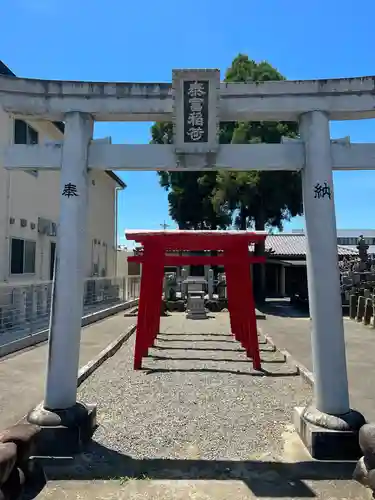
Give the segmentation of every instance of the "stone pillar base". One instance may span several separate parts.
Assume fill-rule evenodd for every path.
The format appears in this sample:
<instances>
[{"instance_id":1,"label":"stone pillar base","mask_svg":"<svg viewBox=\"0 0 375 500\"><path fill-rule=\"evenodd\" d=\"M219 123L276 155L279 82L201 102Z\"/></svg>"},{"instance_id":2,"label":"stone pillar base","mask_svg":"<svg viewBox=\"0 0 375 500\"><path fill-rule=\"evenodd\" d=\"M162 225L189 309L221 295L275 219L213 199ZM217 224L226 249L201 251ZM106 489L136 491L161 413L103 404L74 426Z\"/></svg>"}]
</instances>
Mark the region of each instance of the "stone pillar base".
<instances>
[{"instance_id":1,"label":"stone pillar base","mask_svg":"<svg viewBox=\"0 0 375 500\"><path fill-rule=\"evenodd\" d=\"M73 406L64 410L47 410L41 405L31 411L27 417L27 421L41 427L41 432L39 433L36 445L36 455L42 457L68 457L80 452L83 445L90 440L96 427L96 405L85 405L77 403Z\"/></svg>"},{"instance_id":2,"label":"stone pillar base","mask_svg":"<svg viewBox=\"0 0 375 500\"><path fill-rule=\"evenodd\" d=\"M311 406L306 408L298 407L294 409L293 422L295 428L304 444L313 458L319 460L351 460L358 459L362 454L360 449L358 436L359 430L365 423L365 419L359 412L352 410L346 414L341 416L336 416L325 414Z\"/></svg>"}]
</instances>

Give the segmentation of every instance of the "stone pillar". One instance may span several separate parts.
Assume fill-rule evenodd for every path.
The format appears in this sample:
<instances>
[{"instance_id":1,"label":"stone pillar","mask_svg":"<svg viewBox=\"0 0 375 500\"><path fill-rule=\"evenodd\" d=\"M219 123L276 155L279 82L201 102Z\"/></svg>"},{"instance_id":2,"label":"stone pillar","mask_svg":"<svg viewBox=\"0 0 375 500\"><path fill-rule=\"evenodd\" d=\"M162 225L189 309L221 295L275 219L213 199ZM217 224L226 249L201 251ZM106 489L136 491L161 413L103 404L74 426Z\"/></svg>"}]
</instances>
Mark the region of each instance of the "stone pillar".
<instances>
[{"instance_id":1,"label":"stone pillar","mask_svg":"<svg viewBox=\"0 0 375 500\"><path fill-rule=\"evenodd\" d=\"M209 269L207 278L208 284L208 292L209 300L211 300L213 299L214 289L214 273L213 269Z\"/></svg>"},{"instance_id":2,"label":"stone pillar","mask_svg":"<svg viewBox=\"0 0 375 500\"><path fill-rule=\"evenodd\" d=\"M280 269L279 286L280 290L280 295L283 297L285 297L286 293L285 280L285 266L283 265L281 265Z\"/></svg>"},{"instance_id":3,"label":"stone pillar","mask_svg":"<svg viewBox=\"0 0 375 500\"><path fill-rule=\"evenodd\" d=\"M357 314L357 308L358 298L356 294L355 293L351 293L349 297L349 317L354 320L356 318Z\"/></svg>"},{"instance_id":4,"label":"stone pillar","mask_svg":"<svg viewBox=\"0 0 375 500\"><path fill-rule=\"evenodd\" d=\"M369 325L371 321L371 317L373 316L373 302L372 298L366 298L364 314L363 319L363 321L365 325Z\"/></svg>"},{"instance_id":5,"label":"stone pillar","mask_svg":"<svg viewBox=\"0 0 375 500\"><path fill-rule=\"evenodd\" d=\"M325 430L344 431L357 430L364 422L364 418L357 412L350 410L349 401L344 332L337 250L337 236L334 203L329 117L324 112L314 111L302 115L300 121L300 134L304 142L306 163L302 173L302 185L307 241L307 266L309 301L312 329L312 354L315 380L314 389L314 405L304 409L300 414L304 425L309 424L320 427L320 432ZM328 455L344 448L338 447L328 450L327 443L331 445L334 440L330 434L330 439L326 441L313 438L315 444L309 443L310 450L315 458L322 457L321 453ZM319 446L324 442L325 449L311 450L315 445ZM311 437L312 433L300 428L300 432ZM339 431L335 439L341 439ZM357 439L353 431L353 440Z\"/></svg>"},{"instance_id":6,"label":"stone pillar","mask_svg":"<svg viewBox=\"0 0 375 500\"><path fill-rule=\"evenodd\" d=\"M210 269L210 266L209 265L205 265L204 268L204 276L206 280L207 281L208 281Z\"/></svg>"},{"instance_id":7,"label":"stone pillar","mask_svg":"<svg viewBox=\"0 0 375 500\"><path fill-rule=\"evenodd\" d=\"M366 299L363 295L360 295L358 298L357 309L356 321L361 322L363 319L365 311Z\"/></svg>"},{"instance_id":8,"label":"stone pillar","mask_svg":"<svg viewBox=\"0 0 375 500\"><path fill-rule=\"evenodd\" d=\"M186 298L187 294L187 284L183 282L188 278L189 274L189 269L186 267L185 266L182 270L181 289L181 298L184 300Z\"/></svg>"},{"instance_id":9,"label":"stone pillar","mask_svg":"<svg viewBox=\"0 0 375 500\"><path fill-rule=\"evenodd\" d=\"M60 185L60 216L57 237L54 285L51 312L48 361L44 408L38 408L29 414L29 421L44 426L64 426L65 421L67 427L79 427L89 413L86 407L76 402L82 314L83 304L86 232L88 205L88 173L87 169L88 147L92 138L93 121L90 115L74 112L66 114Z\"/></svg>"}]
</instances>

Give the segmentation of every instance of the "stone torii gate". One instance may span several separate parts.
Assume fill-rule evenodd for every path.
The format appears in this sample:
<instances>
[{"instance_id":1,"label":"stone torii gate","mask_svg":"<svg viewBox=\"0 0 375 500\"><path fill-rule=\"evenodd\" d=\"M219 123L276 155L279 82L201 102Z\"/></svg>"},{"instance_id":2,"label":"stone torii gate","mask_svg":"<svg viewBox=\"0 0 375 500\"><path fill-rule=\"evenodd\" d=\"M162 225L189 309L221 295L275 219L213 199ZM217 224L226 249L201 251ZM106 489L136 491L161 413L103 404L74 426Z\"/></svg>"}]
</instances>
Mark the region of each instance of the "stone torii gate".
<instances>
[{"instance_id":1,"label":"stone torii gate","mask_svg":"<svg viewBox=\"0 0 375 500\"><path fill-rule=\"evenodd\" d=\"M356 439L357 431L364 421L361 415L350 409L339 281L332 170L374 169L375 148L373 144L351 144L348 140L330 141L329 120L349 120L375 117L374 78L244 83L220 83L219 70L175 70L172 84L108 83L33 80L0 76L0 104L5 111L16 117L65 122L64 144L36 145L11 145L1 150L1 161L6 168L61 170L60 210L54 292L51 320L48 363L44 406L30 413L29 420L46 426L61 425L75 429L84 421L85 410L76 402L83 287L83 267L87 205L87 169L144 170L179 170L228 169L289 170L302 171L303 199L306 223L308 288L312 321L312 349L315 380L313 404L301 413L298 428L314 455L314 432L319 431L319 443L330 442L343 431ZM175 142L171 145L116 145L91 141L94 121L173 121ZM278 144L218 145L219 121L249 121L299 121L301 139Z\"/></svg>"}]
</instances>

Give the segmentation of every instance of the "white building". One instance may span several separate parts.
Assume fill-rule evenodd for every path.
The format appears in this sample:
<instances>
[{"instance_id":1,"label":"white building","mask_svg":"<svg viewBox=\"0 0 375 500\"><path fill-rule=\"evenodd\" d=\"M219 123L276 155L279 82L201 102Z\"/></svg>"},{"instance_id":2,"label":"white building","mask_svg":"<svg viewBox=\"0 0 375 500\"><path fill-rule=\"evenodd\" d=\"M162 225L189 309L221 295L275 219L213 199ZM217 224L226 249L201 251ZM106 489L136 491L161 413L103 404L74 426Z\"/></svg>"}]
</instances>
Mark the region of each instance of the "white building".
<instances>
[{"instance_id":1,"label":"white building","mask_svg":"<svg viewBox=\"0 0 375 500\"><path fill-rule=\"evenodd\" d=\"M0 162L0 282L23 283L33 283L51 279L55 254L57 225L59 216L59 172L43 171L5 171ZM117 264L116 226L117 212L117 191L126 187L125 183L111 171L100 171L96 170L89 173L89 219L87 229L87 243L86 276L115 276ZM29 144L63 140L64 124L41 121L24 121L8 115L0 107L0 144ZM0 60L0 74L16 76L3 64Z\"/></svg>"}]
</instances>

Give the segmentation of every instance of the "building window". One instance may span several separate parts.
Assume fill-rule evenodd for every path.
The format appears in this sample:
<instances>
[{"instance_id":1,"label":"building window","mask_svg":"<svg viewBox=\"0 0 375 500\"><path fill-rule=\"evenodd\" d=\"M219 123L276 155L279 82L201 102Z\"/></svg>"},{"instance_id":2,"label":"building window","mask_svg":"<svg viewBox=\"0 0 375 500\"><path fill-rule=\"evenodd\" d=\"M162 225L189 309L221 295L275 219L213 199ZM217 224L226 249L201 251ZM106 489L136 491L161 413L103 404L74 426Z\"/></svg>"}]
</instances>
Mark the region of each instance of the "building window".
<instances>
[{"instance_id":1,"label":"building window","mask_svg":"<svg viewBox=\"0 0 375 500\"><path fill-rule=\"evenodd\" d=\"M38 144L38 132L24 121L16 119L14 122L14 144L27 144L31 145L34 144Z\"/></svg>"},{"instance_id":2,"label":"building window","mask_svg":"<svg viewBox=\"0 0 375 500\"><path fill-rule=\"evenodd\" d=\"M35 274L36 245L35 241L24 240L16 238L12 238L11 243L11 275L24 274Z\"/></svg>"},{"instance_id":3,"label":"building window","mask_svg":"<svg viewBox=\"0 0 375 500\"><path fill-rule=\"evenodd\" d=\"M25 122L26 121L16 119L14 122L14 144L25 144L29 145L38 144L39 140L39 136L37 131ZM38 170L25 170L30 174L36 177L38 176Z\"/></svg>"}]
</instances>

